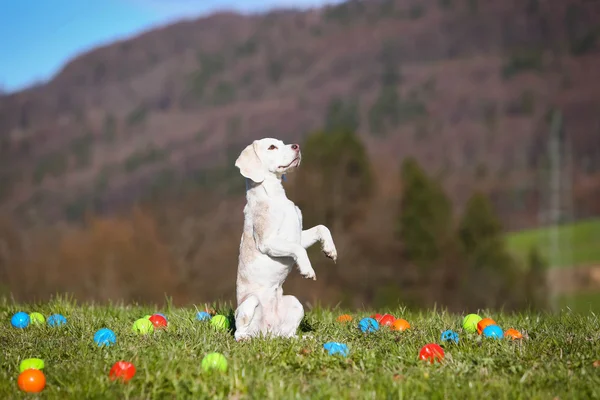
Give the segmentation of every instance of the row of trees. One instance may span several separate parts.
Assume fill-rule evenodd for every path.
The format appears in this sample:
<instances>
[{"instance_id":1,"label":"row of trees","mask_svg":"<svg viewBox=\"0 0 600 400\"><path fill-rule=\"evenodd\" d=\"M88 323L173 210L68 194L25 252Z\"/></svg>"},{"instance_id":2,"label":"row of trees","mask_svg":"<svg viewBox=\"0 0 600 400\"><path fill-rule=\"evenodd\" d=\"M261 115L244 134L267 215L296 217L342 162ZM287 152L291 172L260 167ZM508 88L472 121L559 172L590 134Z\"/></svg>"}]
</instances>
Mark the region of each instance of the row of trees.
<instances>
[{"instance_id":1,"label":"row of trees","mask_svg":"<svg viewBox=\"0 0 600 400\"><path fill-rule=\"evenodd\" d=\"M474 192L467 203L462 214L458 217L439 180L429 177L413 157L402 160L400 171L401 197L395 201L397 208L384 210L378 208L373 170L361 140L349 129L339 125L336 130L319 132L311 135L303 146L304 162L295 179L293 197L302 210L306 226L323 223L331 228L335 236L343 238L346 249L352 254L369 254L380 251L369 258L380 261L370 267L368 280L373 289L371 300L385 304L400 301L413 306L429 306L433 303L443 304L451 308L482 307L517 309L528 307L540 309L546 306L545 266L536 249L532 249L528 263L521 262L510 255L505 245L502 226L488 198L482 193ZM354 292L368 289L360 286L357 266L348 264L358 262L359 256L345 262L344 270L328 273L332 285L347 285L346 290ZM391 235L386 236L384 228L368 226L369 214L385 212L393 225ZM375 240L369 240L366 236L378 236ZM365 236L360 233L365 229L369 232Z\"/></svg>"}]
</instances>

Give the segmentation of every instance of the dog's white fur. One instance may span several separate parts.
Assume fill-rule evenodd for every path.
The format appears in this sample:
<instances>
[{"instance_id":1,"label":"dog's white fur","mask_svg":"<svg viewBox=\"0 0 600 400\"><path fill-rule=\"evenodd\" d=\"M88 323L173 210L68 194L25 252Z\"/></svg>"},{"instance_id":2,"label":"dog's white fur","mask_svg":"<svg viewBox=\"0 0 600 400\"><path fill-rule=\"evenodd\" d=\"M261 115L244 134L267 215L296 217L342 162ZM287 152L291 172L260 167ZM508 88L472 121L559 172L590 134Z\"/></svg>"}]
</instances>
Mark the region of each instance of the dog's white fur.
<instances>
[{"instance_id":1,"label":"dog's white fur","mask_svg":"<svg viewBox=\"0 0 600 400\"><path fill-rule=\"evenodd\" d=\"M240 245L237 279L237 308L235 312L236 341L261 335L272 336L295 337L297 329L304 315L303 307L296 297L283 294L282 285L295 264L304 277L316 280L316 276L307 254L306 249L319 241L326 256L336 261L337 253L329 228L319 225L307 230L302 230L302 216L298 207L287 198L282 183L282 176L300 165L301 153L298 145L286 145L280 140L269 138L254 141L244 149L235 163L246 180L246 193L247 201L244 211L244 227Z\"/></svg>"}]
</instances>

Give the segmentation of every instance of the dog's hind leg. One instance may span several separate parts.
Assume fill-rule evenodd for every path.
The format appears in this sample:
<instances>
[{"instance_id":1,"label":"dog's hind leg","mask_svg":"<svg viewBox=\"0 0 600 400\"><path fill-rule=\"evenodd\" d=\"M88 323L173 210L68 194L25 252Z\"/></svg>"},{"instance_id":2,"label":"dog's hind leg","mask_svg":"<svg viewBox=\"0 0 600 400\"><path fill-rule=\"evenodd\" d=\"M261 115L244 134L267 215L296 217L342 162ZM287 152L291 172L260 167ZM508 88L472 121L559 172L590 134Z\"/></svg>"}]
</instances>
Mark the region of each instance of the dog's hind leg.
<instances>
[{"instance_id":1,"label":"dog's hind leg","mask_svg":"<svg viewBox=\"0 0 600 400\"><path fill-rule=\"evenodd\" d=\"M280 324L276 332L277 336L290 337L296 337L296 333L304 315L303 306L296 297L288 295L282 297L280 305L279 304L278 314L280 318Z\"/></svg>"},{"instance_id":2,"label":"dog's hind leg","mask_svg":"<svg viewBox=\"0 0 600 400\"><path fill-rule=\"evenodd\" d=\"M253 295L250 295L239 305L235 312L235 323L236 327L235 336L236 341L238 341L256 336L261 333L261 327L263 316L262 307L257 297Z\"/></svg>"}]
</instances>

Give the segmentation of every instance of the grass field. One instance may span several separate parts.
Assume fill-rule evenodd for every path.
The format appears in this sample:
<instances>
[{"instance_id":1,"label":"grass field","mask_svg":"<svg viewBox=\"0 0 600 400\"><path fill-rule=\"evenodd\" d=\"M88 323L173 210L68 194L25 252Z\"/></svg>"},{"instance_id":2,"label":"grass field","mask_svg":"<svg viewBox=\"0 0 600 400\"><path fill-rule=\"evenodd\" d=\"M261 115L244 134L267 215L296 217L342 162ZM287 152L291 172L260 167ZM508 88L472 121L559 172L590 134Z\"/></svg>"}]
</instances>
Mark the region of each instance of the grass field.
<instances>
[{"instance_id":1,"label":"grass field","mask_svg":"<svg viewBox=\"0 0 600 400\"><path fill-rule=\"evenodd\" d=\"M537 246L546 260L549 262L550 267L555 267L560 268L600 263L600 219L592 219L571 224L559 226L558 233L561 252L559 257L554 260L551 255L551 242L550 237L552 229L546 227L542 228L511 233L507 235L507 244L510 251L517 256L523 259L527 257L529 251L532 246Z\"/></svg>"},{"instance_id":2,"label":"grass field","mask_svg":"<svg viewBox=\"0 0 600 400\"><path fill-rule=\"evenodd\" d=\"M600 398L600 369L593 365L600 357L598 318L592 314L584 315L566 312L556 315L511 315L480 312L482 316L491 316L505 329L512 327L522 331L527 338L517 341L484 339L476 334L465 334L460 327L462 317L441 312L409 313L402 310L388 310L408 320L412 326L407 332L394 332L384 328L375 333L363 334L357 328L357 321L370 312L352 312L355 321L344 325L334 319L343 312L318 309L308 311L300 339L259 339L237 344L230 332L216 331L208 323L195 320L195 308L169 308L162 310L136 306L106 306L76 305L62 299L39 305L16 305L6 300L0 303L1 324L0 329L0 399L29 398L16 387L20 360L36 356L45 360L46 387L39 398L55 399L244 398L270 399L307 398L325 399L400 398L438 399L447 398L474 399L553 399ZM431 364L418 360L419 348L430 342L439 342L440 332L454 328L460 335L459 345L445 345L446 357L441 364ZM45 314L61 313L69 320L62 327L30 326L22 330L11 327L10 318L18 310ZM136 319L158 311L169 318L169 329L144 336L135 335L130 328ZM128 383L108 380L110 367L118 360L132 361L138 370L136 376ZM226 373L204 373L199 366L205 354L216 351L225 355L230 365ZM94 332L103 327L111 328L117 334L117 343L107 348L98 348L93 341ZM327 354L321 345L329 340L348 344L351 354L346 358ZM217 312L231 314L231 309L217 308Z\"/></svg>"}]
</instances>

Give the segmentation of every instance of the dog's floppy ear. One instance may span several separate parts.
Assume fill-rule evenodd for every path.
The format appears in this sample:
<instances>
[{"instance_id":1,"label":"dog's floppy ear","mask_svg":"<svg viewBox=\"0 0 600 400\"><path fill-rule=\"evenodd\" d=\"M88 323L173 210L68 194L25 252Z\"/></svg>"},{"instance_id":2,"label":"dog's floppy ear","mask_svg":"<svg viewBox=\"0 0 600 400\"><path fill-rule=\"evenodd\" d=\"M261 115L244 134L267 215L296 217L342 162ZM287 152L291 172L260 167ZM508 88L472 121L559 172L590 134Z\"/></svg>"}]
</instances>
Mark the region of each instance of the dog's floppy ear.
<instances>
[{"instance_id":1,"label":"dog's floppy ear","mask_svg":"<svg viewBox=\"0 0 600 400\"><path fill-rule=\"evenodd\" d=\"M239 168L241 175L257 183L261 183L265 178L264 169L261 160L260 160L256 151L256 141L245 148L235 162L235 166Z\"/></svg>"}]
</instances>

